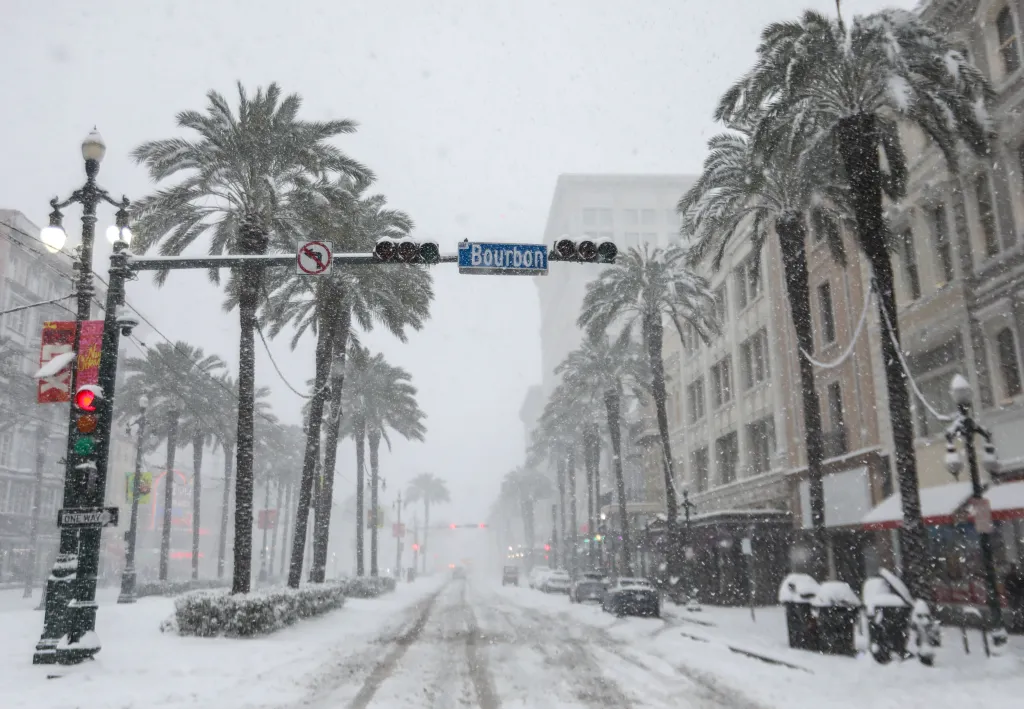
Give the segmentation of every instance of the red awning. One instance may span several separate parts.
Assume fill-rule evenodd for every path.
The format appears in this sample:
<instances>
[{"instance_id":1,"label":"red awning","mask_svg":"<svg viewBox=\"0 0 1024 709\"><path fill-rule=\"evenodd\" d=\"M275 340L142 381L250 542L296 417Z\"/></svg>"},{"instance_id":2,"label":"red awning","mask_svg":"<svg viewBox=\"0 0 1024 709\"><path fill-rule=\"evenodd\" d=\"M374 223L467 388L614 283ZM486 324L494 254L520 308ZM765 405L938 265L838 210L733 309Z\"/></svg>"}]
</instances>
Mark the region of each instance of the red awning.
<instances>
[{"instance_id":1,"label":"red awning","mask_svg":"<svg viewBox=\"0 0 1024 709\"><path fill-rule=\"evenodd\" d=\"M970 482L960 482L923 488L920 489L922 519L926 525L952 524L955 513L967 500L971 495L972 490ZM871 510L862 520L863 527L870 530L881 530L900 528L903 520L901 495L896 493Z\"/></svg>"},{"instance_id":2,"label":"red awning","mask_svg":"<svg viewBox=\"0 0 1024 709\"><path fill-rule=\"evenodd\" d=\"M1024 519L1024 481L993 485L986 491L984 496L989 500L992 511L992 519L997 520L1004 520Z\"/></svg>"}]
</instances>

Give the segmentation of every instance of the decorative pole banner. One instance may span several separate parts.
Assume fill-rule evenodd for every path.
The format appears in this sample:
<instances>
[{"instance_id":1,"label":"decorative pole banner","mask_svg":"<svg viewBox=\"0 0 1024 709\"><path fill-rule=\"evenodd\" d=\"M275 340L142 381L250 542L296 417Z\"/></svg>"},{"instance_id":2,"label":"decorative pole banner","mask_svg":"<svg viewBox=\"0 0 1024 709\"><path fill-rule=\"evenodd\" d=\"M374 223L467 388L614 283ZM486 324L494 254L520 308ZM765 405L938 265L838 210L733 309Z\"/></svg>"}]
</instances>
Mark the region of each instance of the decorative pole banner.
<instances>
[{"instance_id":1,"label":"decorative pole banner","mask_svg":"<svg viewBox=\"0 0 1024 709\"><path fill-rule=\"evenodd\" d=\"M78 360L78 385L97 384L102 341L103 321L83 321L80 338L80 350ZM75 329L75 322L55 321L43 322L41 341L40 368L59 355L72 352L74 347ZM70 401L70 390L71 372L70 367L67 367L51 376L39 378L37 399L37 403L64 403Z\"/></svg>"}]
</instances>

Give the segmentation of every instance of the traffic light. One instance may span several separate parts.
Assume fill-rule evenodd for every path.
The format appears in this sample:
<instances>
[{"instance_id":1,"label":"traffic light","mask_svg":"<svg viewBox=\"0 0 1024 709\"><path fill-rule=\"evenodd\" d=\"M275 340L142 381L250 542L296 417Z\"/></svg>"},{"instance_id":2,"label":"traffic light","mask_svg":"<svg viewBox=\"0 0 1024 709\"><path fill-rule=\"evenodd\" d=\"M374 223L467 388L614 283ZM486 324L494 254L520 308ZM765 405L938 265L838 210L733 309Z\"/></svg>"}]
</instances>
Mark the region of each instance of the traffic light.
<instances>
[{"instance_id":1,"label":"traffic light","mask_svg":"<svg viewBox=\"0 0 1024 709\"><path fill-rule=\"evenodd\" d=\"M96 447L96 441L94 435L98 426L98 418L97 411L102 399L102 393L99 387L92 385L84 385L78 389L75 395L74 405L78 412L75 421L76 429L78 433L73 448L74 453L81 456L87 456L93 453Z\"/></svg>"},{"instance_id":2,"label":"traffic light","mask_svg":"<svg viewBox=\"0 0 1024 709\"><path fill-rule=\"evenodd\" d=\"M379 262L397 262L434 264L440 261L440 251L437 243L430 241L418 242L410 237L402 237L397 239L385 236L376 241L373 254Z\"/></svg>"},{"instance_id":3,"label":"traffic light","mask_svg":"<svg viewBox=\"0 0 1024 709\"><path fill-rule=\"evenodd\" d=\"M550 550L550 544L545 544L544 546L544 550L545 552L549 552Z\"/></svg>"},{"instance_id":4,"label":"traffic light","mask_svg":"<svg viewBox=\"0 0 1024 709\"><path fill-rule=\"evenodd\" d=\"M412 550L417 552L420 550L420 546L418 543L414 543L412 546Z\"/></svg>"},{"instance_id":5,"label":"traffic light","mask_svg":"<svg viewBox=\"0 0 1024 709\"><path fill-rule=\"evenodd\" d=\"M449 525L451 529L456 529L457 527L457 525L453 523Z\"/></svg>"},{"instance_id":6,"label":"traffic light","mask_svg":"<svg viewBox=\"0 0 1024 709\"><path fill-rule=\"evenodd\" d=\"M614 263L617 255L617 246L610 240L606 239L594 240L590 238L585 238L577 243L566 235L557 240L549 257L550 260L560 261Z\"/></svg>"}]
</instances>

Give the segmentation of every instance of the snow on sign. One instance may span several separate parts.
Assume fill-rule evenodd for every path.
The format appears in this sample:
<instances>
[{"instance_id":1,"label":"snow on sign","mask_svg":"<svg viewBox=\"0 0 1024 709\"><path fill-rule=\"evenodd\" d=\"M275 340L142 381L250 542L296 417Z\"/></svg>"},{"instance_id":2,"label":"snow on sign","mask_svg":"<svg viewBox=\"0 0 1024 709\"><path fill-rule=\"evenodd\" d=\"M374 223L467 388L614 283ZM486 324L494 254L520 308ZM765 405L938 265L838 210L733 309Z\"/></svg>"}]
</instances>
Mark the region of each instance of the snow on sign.
<instances>
[{"instance_id":1,"label":"snow on sign","mask_svg":"<svg viewBox=\"0 0 1024 709\"><path fill-rule=\"evenodd\" d=\"M320 241L306 241L297 243L297 273L307 275L325 275L330 273L332 265L332 243Z\"/></svg>"},{"instance_id":2,"label":"snow on sign","mask_svg":"<svg viewBox=\"0 0 1024 709\"><path fill-rule=\"evenodd\" d=\"M546 275L548 270L548 258L546 245L510 243L506 244L494 243L474 243L466 241L459 244L458 253L459 272L463 274L532 275Z\"/></svg>"},{"instance_id":3,"label":"snow on sign","mask_svg":"<svg viewBox=\"0 0 1024 709\"><path fill-rule=\"evenodd\" d=\"M58 527L67 528L92 528L118 526L119 508L115 507L69 508L58 510Z\"/></svg>"}]
</instances>

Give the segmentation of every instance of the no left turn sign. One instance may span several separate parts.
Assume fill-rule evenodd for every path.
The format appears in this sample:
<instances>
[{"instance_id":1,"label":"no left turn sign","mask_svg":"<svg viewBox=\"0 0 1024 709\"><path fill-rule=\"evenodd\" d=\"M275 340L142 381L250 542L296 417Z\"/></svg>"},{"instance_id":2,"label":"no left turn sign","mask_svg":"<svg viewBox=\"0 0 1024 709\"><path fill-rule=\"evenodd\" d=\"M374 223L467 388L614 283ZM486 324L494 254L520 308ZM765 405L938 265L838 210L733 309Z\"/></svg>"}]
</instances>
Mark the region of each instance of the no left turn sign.
<instances>
[{"instance_id":1,"label":"no left turn sign","mask_svg":"<svg viewBox=\"0 0 1024 709\"><path fill-rule=\"evenodd\" d=\"M332 242L312 241L305 241L297 243L297 273L307 275L324 275L330 273L332 265Z\"/></svg>"}]
</instances>

